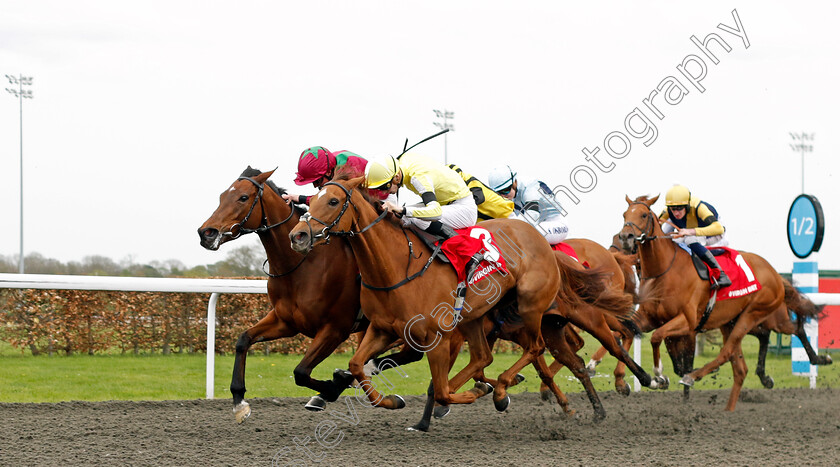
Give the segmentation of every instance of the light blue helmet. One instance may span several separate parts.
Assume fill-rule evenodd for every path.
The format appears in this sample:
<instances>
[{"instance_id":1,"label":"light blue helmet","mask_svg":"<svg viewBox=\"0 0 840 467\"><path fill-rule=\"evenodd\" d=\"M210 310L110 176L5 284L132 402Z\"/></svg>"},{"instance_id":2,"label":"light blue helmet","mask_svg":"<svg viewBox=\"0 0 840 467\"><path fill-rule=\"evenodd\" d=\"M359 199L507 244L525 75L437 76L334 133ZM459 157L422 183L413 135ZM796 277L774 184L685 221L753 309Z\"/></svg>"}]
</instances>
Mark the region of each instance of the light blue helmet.
<instances>
[{"instance_id":1,"label":"light blue helmet","mask_svg":"<svg viewBox=\"0 0 840 467\"><path fill-rule=\"evenodd\" d=\"M491 189L497 192L503 191L513 185L513 184L516 179L517 173L512 170L509 165L503 165L492 168L488 177L488 184Z\"/></svg>"}]
</instances>

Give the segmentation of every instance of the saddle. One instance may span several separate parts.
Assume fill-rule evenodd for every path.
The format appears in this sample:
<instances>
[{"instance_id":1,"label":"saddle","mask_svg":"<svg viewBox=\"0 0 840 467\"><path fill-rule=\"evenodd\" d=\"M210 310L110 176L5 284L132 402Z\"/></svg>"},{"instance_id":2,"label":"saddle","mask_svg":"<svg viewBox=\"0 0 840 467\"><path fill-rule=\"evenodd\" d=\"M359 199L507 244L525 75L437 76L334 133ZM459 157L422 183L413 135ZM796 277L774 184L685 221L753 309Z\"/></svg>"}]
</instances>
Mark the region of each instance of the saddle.
<instances>
[{"instance_id":1,"label":"saddle","mask_svg":"<svg viewBox=\"0 0 840 467\"><path fill-rule=\"evenodd\" d=\"M688 248L681 244L678 244L682 247L689 253L691 257L698 275L702 280L710 282L711 280L708 267L705 263ZM712 254L712 255L717 257L726 254L726 250L720 248L710 247L708 249Z\"/></svg>"}]
</instances>

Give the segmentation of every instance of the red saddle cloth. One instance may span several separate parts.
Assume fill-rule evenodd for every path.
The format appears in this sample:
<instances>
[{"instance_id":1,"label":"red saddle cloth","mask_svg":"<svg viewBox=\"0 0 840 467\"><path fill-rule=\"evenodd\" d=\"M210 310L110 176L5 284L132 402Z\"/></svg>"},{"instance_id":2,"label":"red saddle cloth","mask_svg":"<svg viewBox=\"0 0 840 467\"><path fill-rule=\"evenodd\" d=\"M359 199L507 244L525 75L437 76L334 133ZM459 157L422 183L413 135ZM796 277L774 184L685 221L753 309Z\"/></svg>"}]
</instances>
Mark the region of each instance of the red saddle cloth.
<instances>
[{"instance_id":1,"label":"red saddle cloth","mask_svg":"<svg viewBox=\"0 0 840 467\"><path fill-rule=\"evenodd\" d=\"M471 257L477 253L483 255L487 252L498 260L492 262L482 259L472 278L468 281L468 285L482 280L498 269L507 275L506 264L496 243L490 232L481 227L474 226L464 229L456 229L457 236L447 239L442 246L442 250L449 260L457 273L459 282L466 280L466 266Z\"/></svg>"},{"instance_id":2,"label":"red saddle cloth","mask_svg":"<svg viewBox=\"0 0 840 467\"><path fill-rule=\"evenodd\" d=\"M580 263L580 261L574 249L568 244L564 242L560 242L551 246L553 250L562 252L566 254L576 261ZM583 262L582 264L585 268L589 269L589 262Z\"/></svg>"},{"instance_id":3,"label":"red saddle cloth","mask_svg":"<svg viewBox=\"0 0 840 467\"><path fill-rule=\"evenodd\" d=\"M751 268L743 258L739 251L725 247L709 247L709 250L724 250L723 254L715 251L715 257L721 267L732 281L732 285L718 290L717 293L717 299L722 300L742 297L746 295L754 293L761 290L761 286L754 274ZM709 269L710 276L717 277L717 273L713 269Z\"/></svg>"}]
</instances>

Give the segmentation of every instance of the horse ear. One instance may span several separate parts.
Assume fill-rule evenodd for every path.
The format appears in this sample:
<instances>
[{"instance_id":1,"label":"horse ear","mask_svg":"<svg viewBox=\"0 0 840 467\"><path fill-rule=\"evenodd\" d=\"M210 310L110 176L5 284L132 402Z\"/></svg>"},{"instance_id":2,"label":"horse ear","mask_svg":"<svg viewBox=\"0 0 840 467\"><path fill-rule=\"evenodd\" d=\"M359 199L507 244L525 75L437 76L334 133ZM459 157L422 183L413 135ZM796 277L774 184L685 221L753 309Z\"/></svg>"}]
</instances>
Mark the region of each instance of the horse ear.
<instances>
[{"instance_id":1,"label":"horse ear","mask_svg":"<svg viewBox=\"0 0 840 467\"><path fill-rule=\"evenodd\" d=\"M274 173L277 168L267 172L264 172L260 174L253 178L259 183L265 183L266 180Z\"/></svg>"},{"instance_id":2,"label":"horse ear","mask_svg":"<svg viewBox=\"0 0 840 467\"><path fill-rule=\"evenodd\" d=\"M630 205L634 202L628 197L630 196L625 195L625 199L629 206Z\"/></svg>"},{"instance_id":3,"label":"horse ear","mask_svg":"<svg viewBox=\"0 0 840 467\"><path fill-rule=\"evenodd\" d=\"M648 205L651 206L656 203L660 195L658 193L656 196L650 199Z\"/></svg>"},{"instance_id":4,"label":"horse ear","mask_svg":"<svg viewBox=\"0 0 840 467\"><path fill-rule=\"evenodd\" d=\"M353 178L348 180L345 185L346 188L351 189L358 188L356 187L361 186L365 179L364 175L359 177Z\"/></svg>"}]
</instances>

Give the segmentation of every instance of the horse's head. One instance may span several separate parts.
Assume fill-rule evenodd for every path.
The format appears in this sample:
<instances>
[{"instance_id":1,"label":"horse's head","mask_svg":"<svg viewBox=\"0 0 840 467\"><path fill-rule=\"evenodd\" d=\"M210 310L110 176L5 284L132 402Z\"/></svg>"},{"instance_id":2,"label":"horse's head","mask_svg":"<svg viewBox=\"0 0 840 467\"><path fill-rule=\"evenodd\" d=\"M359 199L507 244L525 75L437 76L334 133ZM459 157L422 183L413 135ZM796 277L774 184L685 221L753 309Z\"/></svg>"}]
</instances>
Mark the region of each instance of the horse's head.
<instances>
[{"instance_id":1,"label":"horse's head","mask_svg":"<svg viewBox=\"0 0 840 467\"><path fill-rule=\"evenodd\" d=\"M274 170L267 172L262 172L249 166L235 182L226 190L220 194L219 206L198 230L201 245L205 248L211 250L217 250L224 242L238 238L241 234L256 231L261 224L264 217L263 206L261 202L264 186L268 178L273 174Z\"/></svg>"},{"instance_id":2,"label":"horse's head","mask_svg":"<svg viewBox=\"0 0 840 467\"><path fill-rule=\"evenodd\" d=\"M652 198L645 196L641 196L632 201L628 196L624 197L628 204L628 208L623 215L625 223L618 235L619 244L626 254L636 254L639 244L644 243L646 239L653 236L658 223L657 217L650 208L657 201L659 196L658 195Z\"/></svg>"},{"instance_id":3,"label":"horse's head","mask_svg":"<svg viewBox=\"0 0 840 467\"><path fill-rule=\"evenodd\" d=\"M323 186L319 193L311 198L309 212L300 218L300 222L291 231L289 235L292 248L300 253L304 253L321 244L327 243L331 234L342 235L352 234L351 228L354 220L354 216L358 216L358 211L352 201L354 190L364 181L364 177L358 177L353 179L339 180L329 182ZM354 208L354 214L346 215L352 203Z\"/></svg>"}]
</instances>

